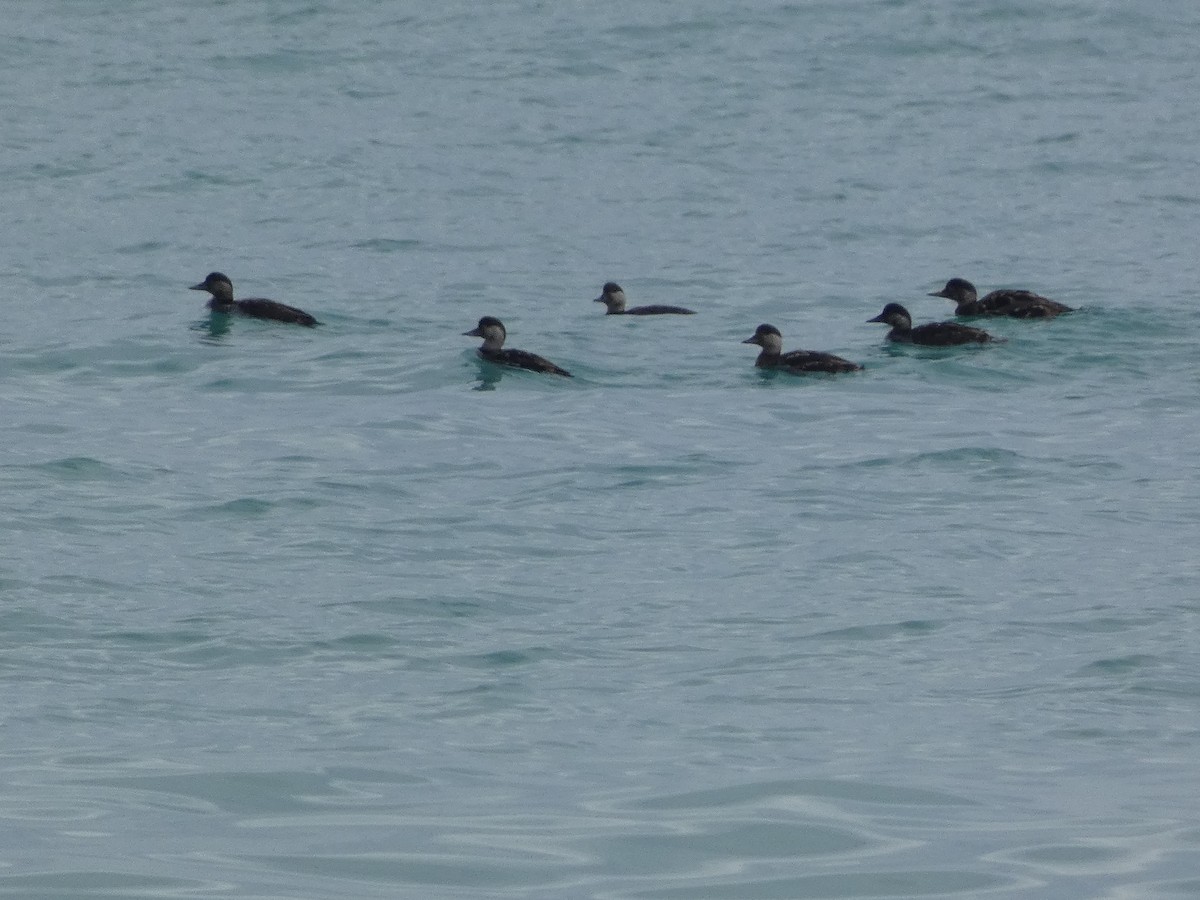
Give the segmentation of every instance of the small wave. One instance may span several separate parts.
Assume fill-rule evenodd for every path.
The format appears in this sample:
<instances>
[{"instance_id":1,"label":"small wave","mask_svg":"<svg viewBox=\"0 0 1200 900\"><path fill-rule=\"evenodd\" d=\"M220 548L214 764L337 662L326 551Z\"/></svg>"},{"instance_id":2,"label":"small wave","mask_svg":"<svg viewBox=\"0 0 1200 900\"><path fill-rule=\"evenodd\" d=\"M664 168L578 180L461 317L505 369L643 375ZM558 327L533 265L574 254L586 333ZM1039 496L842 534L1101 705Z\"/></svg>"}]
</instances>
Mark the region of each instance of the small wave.
<instances>
[{"instance_id":1,"label":"small wave","mask_svg":"<svg viewBox=\"0 0 1200 900\"><path fill-rule=\"evenodd\" d=\"M97 459L89 457L69 457L26 467L33 471L42 473L64 481L81 481L112 482L128 480L134 477L128 472Z\"/></svg>"},{"instance_id":2,"label":"small wave","mask_svg":"<svg viewBox=\"0 0 1200 900\"><path fill-rule=\"evenodd\" d=\"M381 253L391 253L416 248L422 244L419 240L411 239L375 238L356 242L352 246L356 248Z\"/></svg>"}]
</instances>

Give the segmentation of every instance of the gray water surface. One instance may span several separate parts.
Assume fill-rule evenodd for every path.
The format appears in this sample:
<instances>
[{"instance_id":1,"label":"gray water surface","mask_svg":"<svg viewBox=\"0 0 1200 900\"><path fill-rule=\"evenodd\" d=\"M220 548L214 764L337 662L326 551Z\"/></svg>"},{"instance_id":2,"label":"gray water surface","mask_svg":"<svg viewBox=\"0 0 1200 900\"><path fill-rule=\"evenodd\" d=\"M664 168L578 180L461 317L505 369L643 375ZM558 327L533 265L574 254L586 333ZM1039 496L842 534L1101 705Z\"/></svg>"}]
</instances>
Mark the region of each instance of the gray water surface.
<instances>
[{"instance_id":1,"label":"gray water surface","mask_svg":"<svg viewBox=\"0 0 1200 900\"><path fill-rule=\"evenodd\" d=\"M71 3L8 4L0 52L6 317L0 332L1 484L7 510L0 535L0 895L25 898L595 897L599 898L1200 897L1199 463L1196 291L1198 8L1189 4L949 2L604 4ZM868 319L896 300L925 322L953 314L934 292L950 277L1037 290L1080 309L1054 322L986 321L1006 343L948 351L889 347ZM847 378L764 376L744 341L761 321L780 327L787 346L834 351L867 367ZM244 295L268 295L316 314L318 330L209 315L190 286L216 268ZM571 380L488 366L462 335L484 314L504 319L511 342L571 369ZM593 299L611 278L638 303L689 305L693 317L605 318Z\"/></svg>"}]
</instances>

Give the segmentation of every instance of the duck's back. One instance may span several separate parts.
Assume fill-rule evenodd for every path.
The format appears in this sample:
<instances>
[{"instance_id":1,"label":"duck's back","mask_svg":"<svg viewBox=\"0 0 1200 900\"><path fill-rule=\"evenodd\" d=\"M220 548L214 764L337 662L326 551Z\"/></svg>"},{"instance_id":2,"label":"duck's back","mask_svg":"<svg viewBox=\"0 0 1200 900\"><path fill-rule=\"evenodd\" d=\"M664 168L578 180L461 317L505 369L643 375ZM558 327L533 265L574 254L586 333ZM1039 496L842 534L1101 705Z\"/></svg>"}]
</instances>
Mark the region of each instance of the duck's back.
<instances>
[{"instance_id":1,"label":"duck's back","mask_svg":"<svg viewBox=\"0 0 1200 900\"><path fill-rule=\"evenodd\" d=\"M637 316L652 315L667 315L671 314L682 315L692 315L695 311L685 308L676 306L664 305L646 305L625 310L620 314Z\"/></svg>"},{"instance_id":2,"label":"duck's back","mask_svg":"<svg viewBox=\"0 0 1200 900\"><path fill-rule=\"evenodd\" d=\"M312 327L319 324L315 317L297 308L272 300L264 298L246 298L234 301L234 305L241 314L253 317L302 325Z\"/></svg>"},{"instance_id":3,"label":"duck's back","mask_svg":"<svg viewBox=\"0 0 1200 900\"><path fill-rule=\"evenodd\" d=\"M800 373L841 373L861 370L861 366L834 354L816 351L796 350L781 355L774 365L778 368Z\"/></svg>"},{"instance_id":4,"label":"duck's back","mask_svg":"<svg viewBox=\"0 0 1200 900\"><path fill-rule=\"evenodd\" d=\"M972 305L980 311L963 313L969 315L996 315L1020 318L1046 318L1072 311L1068 306L1028 290L1003 289L990 292Z\"/></svg>"},{"instance_id":5,"label":"duck's back","mask_svg":"<svg viewBox=\"0 0 1200 900\"><path fill-rule=\"evenodd\" d=\"M993 337L984 330L953 322L936 322L921 325L911 329L903 340L909 340L913 343L931 346L947 346L971 343L984 343L994 341Z\"/></svg>"},{"instance_id":6,"label":"duck's back","mask_svg":"<svg viewBox=\"0 0 1200 900\"><path fill-rule=\"evenodd\" d=\"M479 351L485 359L501 364L539 372L571 377L571 373L542 357L530 352L517 349L501 349L494 352Z\"/></svg>"}]
</instances>

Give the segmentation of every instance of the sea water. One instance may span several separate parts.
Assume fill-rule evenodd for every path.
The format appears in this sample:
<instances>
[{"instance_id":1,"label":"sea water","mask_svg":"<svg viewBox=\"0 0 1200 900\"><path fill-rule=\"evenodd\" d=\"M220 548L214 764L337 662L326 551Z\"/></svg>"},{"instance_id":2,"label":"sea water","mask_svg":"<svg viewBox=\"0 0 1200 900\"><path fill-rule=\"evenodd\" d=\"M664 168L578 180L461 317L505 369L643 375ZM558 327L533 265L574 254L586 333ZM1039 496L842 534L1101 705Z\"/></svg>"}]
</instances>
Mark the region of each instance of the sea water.
<instances>
[{"instance_id":1,"label":"sea water","mask_svg":"<svg viewBox=\"0 0 1200 900\"><path fill-rule=\"evenodd\" d=\"M0 895L25 898L527 898L1200 897L1200 610L1196 224L1200 215L1195 4L894 0L854 2L664 3L69 2L7 3L0 47L4 314L0 337L3 527L0 537ZM894 300L921 322L951 317L950 303L926 296L951 277L1040 291L1079 310L1054 321L977 321L1006 342L951 351L896 348L869 319ZM763 321L783 331L785 347L834 351L866 367L852 376L801 378L757 371L745 341ZM229 274L240 296L268 295L316 314L317 330L208 314L193 285L214 269ZM485 314L505 321L510 344L572 370L572 380L489 366L463 334ZM607 279L621 282L631 302L690 306L694 317L606 318L594 299Z\"/></svg>"}]
</instances>

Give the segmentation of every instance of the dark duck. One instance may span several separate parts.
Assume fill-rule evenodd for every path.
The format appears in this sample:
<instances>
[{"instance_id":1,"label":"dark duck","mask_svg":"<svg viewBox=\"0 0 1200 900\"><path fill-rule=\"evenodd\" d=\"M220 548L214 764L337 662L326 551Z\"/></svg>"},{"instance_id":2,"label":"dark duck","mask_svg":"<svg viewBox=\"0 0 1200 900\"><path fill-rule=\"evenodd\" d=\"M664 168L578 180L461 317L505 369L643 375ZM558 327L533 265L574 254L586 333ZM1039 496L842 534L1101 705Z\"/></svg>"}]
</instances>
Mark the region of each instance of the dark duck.
<instances>
[{"instance_id":1,"label":"dark duck","mask_svg":"<svg viewBox=\"0 0 1200 900\"><path fill-rule=\"evenodd\" d=\"M478 352L483 359L498 364L569 377L571 373L542 357L523 350L502 348L507 334L505 328L499 319L486 315L480 319L476 328L468 332L464 332L464 336L483 337L483 343Z\"/></svg>"},{"instance_id":2,"label":"dark duck","mask_svg":"<svg viewBox=\"0 0 1200 900\"><path fill-rule=\"evenodd\" d=\"M232 281L221 272L211 272L202 283L191 286L191 290L203 290L212 294L207 307L216 313L236 313L257 318L297 324L311 327L320 324L313 316L297 308L273 300L262 298L250 298L234 300Z\"/></svg>"},{"instance_id":3,"label":"dark duck","mask_svg":"<svg viewBox=\"0 0 1200 900\"><path fill-rule=\"evenodd\" d=\"M637 316L673 314L680 315L688 315L695 314L693 310L677 306L663 305L649 305L630 308L626 307L626 298L623 289L614 282L607 282L603 286L601 295L593 301L604 303L607 309L606 315L633 315Z\"/></svg>"},{"instance_id":4,"label":"dark duck","mask_svg":"<svg viewBox=\"0 0 1200 900\"><path fill-rule=\"evenodd\" d=\"M767 369L777 369L796 374L815 373L841 373L861 370L862 366L830 353L805 350L796 350L782 353L782 333L770 324L760 324L753 336L741 343L759 345L762 349L755 363L756 367Z\"/></svg>"},{"instance_id":5,"label":"dark duck","mask_svg":"<svg viewBox=\"0 0 1200 900\"><path fill-rule=\"evenodd\" d=\"M957 304L955 314L959 316L1004 316L1018 318L1048 318L1072 311L1072 308L1028 290L1004 289L993 291L980 298L973 283L961 278L951 278L942 290L928 295L952 300Z\"/></svg>"},{"instance_id":6,"label":"dark duck","mask_svg":"<svg viewBox=\"0 0 1200 900\"><path fill-rule=\"evenodd\" d=\"M939 322L923 324L914 328L909 312L898 303L888 303L879 315L866 321L890 324L891 329L886 338L891 341L931 346L945 346L991 342L998 340L984 330L954 322Z\"/></svg>"}]
</instances>

